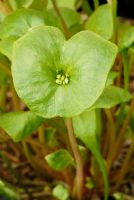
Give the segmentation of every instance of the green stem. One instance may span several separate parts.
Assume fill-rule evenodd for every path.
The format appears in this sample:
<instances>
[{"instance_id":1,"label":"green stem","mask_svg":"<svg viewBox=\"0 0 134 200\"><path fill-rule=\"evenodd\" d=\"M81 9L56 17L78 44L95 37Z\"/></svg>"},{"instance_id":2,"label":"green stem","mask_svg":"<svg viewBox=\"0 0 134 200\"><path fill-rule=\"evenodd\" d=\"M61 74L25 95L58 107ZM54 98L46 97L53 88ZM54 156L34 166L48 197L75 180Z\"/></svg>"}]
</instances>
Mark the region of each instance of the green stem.
<instances>
[{"instance_id":1,"label":"green stem","mask_svg":"<svg viewBox=\"0 0 134 200\"><path fill-rule=\"evenodd\" d=\"M130 71L129 67L130 69L129 61L128 50L126 50L122 52L123 67L124 75L124 87L127 91L129 88L129 77Z\"/></svg>"},{"instance_id":2,"label":"green stem","mask_svg":"<svg viewBox=\"0 0 134 200\"><path fill-rule=\"evenodd\" d=\"M39 127L38 132L38 137L41 144L45 144L45 138L44 129L44 125L43 124Z\"/></svg>"},{"instance_id":3,"label":"green stem","mask_svg":"<svg viewBox=\"0 0 134 200\"><path fill-rule=\"evenodd\" d=\"M2 85L0 91L0 109L1 107L4 112L6 109L6 97L8 86L6 85Z\"/></svg>"},{"instance_id":4,"label":"green stem","mask_svg":"<svg viewBox=\"0 0 134 200\"><path fill-rule=\"evenodd\" d=\"M12 75L10 70L7 66L2 63L0 63L0 68L7 74L9 78L12 78Z\"/></svg>"},{"instance_id":5,"label":"green stem","mask_svg":"<svg viewBox=\"0 0 134 200\"><path fill-rule=\"evenodd\" d=\"M96 9L99 5L99 0L93 0L94 4L94 9Z\"/></svg>"},{"instance_id":6,"label":"green stem","mask_svg":"<svg viewBox=\"0 0 134 200\"><path fill-rule=\"evenodd\" d=\"M0 11L5 15L7 15L7 11L2 1L0 0Z\"/></svg>"},{"instance_id":7,"label":"green stem","mask_svg":"<svg viewBox=\"0 0 134 200\"><path fill-rule=\"evenodd\" d=\"M74 133L72 121L71 117L70 119L69 117L66 121L66 125L68 133L68 135L71 146L75 159L76 163L76 188L77 198L78 200L82 200L83 198L83 185L84 179L83 166L81 157L79 149L77 143Z\"/></svg>"},{"instance_id":8,"label":"green stem","mask_svg":"<svg viewBox=\"0 0 134 200\"><path fill-rule=\"evenodd\" d=\"M18 96L15 90L14 85L12 80L11 79L10 87L12 94L12 99L15 111L20 111L20 101Z\"/></svg>"},{"instance_id":9,"label":"green stem","mask_svg":"<svg viewBox=\"0 0 134 200\"><path fill-rule=\"evenodd\" d=\"M70 38L71 36L71 35L70 31L69 31L64 19L62 16L60 11L55 0L52 0L52 3L56 13L58 17L59 17L63 28L67 38Z\"/></svg>"},{"instance_id":10,"label":"green stem","mask_svg":"<svg viewBox=\"0 0 134 200\"><path fill-rule=\"evenodd\" d=\"M114 31L113 38L112 39L116 44L117 38L117 0L107 0L107 3L112 6L113 19Z\"/></svg>"},{"instance_id":11,"label":"green stem","mask_svg":"<svg viewBox=\"0 0 134 200\"><path fill-rule=\"evenodd\" d=\"M109 154L112 152L114 143L115 141L116 132L115 129L115 125L113 116L111 110L105 109L105 113L107 117L108 121L108 141L109 139L108 148L108 152L106 153L108 153L107 157L109 157Z\"/></svg>"},{"instance_id":12,"label":"green stem","mask_svg":"<svg viewBox=\"0 0 134 200\"><path fill-rule=\"evenodd\" d=\"M34 163L32 156L27 143L24 141L22 141L22 142L24 153L28 161L36 172L37 172L37 168Z\"/></svg>"}]
</instances>

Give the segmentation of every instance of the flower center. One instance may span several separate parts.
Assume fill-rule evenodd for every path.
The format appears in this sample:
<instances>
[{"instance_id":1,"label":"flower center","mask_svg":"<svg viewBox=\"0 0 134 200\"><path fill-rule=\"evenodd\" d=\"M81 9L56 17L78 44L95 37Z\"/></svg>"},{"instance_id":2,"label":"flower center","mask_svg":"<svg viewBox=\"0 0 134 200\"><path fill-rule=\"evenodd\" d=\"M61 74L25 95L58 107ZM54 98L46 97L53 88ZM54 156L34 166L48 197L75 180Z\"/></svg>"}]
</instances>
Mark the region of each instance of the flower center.
<instances>
[{"instance_id":1,"label":"flower center","mask_svg":"<svg viewBox=\"0 0 134 200\"><path fill-rule=\"evenodd\" d=\"M56 79L56 83L59 85L67 85L69 82L69 76L70 75L66 74L59 73L58 75L57 73Z\"/></svg>"}]
</instances>

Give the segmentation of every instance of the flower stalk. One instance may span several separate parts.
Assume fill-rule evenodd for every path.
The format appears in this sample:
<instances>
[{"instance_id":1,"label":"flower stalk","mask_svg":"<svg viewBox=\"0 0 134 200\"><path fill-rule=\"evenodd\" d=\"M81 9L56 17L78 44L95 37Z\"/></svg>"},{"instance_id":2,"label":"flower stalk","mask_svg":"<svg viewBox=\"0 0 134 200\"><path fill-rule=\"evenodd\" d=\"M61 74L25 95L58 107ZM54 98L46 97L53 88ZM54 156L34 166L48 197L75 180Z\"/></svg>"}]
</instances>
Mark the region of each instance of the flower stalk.
<instances>
[{"instance_id":1,"label":"flower stalk","mask_svg":"<svg viewBox=\"0 0 134 200\"><path fill-rule=\"evenodd\" d=\"M76 195L78 200L82 200L83 192L83 185L84 179L83 166L81 157L79 149L77 143L74 133L72 121L71 117L70 119L69 117L66 121L66 125L68 133L69 140L72 148L73 153L75 158L76 164Z\"/></svg>"}]
</instances>

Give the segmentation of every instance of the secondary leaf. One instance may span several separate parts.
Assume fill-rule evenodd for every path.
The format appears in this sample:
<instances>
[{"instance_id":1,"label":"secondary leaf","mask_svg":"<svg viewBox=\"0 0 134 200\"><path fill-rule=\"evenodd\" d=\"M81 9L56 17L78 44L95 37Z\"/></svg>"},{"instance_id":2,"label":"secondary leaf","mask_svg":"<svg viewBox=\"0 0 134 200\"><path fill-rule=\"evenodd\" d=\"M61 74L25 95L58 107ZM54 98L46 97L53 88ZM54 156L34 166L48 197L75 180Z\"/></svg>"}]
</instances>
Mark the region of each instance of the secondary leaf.
<instances>
[{"instance_id":1,"label":"secondary leaf","mask_svg":"<svg viewBox=\"0 0 134 200\"><path fill-rule=\"evenodd\" d=\"M83 31L78 33L67 41L65 39L61 31L56 28L47 26L43 26L34 29L28 33L23 37L15 42L13 56L12 74L16 90L18 94L27 105L32 110L37 114L46 118L56 117L54 116L68 117L76 115L93 105L104 89L109 71L114 61L117 51L117 47L113 44L107 41L90 31Z\"/></svg>"},{"instance_id":2,"label":"secondary leaf","mask_svg":"<svg viewBox=\"0 0 134 200\"><path fill-rule=\"evenodd\" d=\"M68 151L64 149L61 149L57 151L46 156L45 158L48 163L53 169L58 170L62 170L69 166L70 164L73 165L74 165L74 161L73 158Z\"/></svg>"},{"instance_id":3,"label":"secondary leaf","mask_svg":"<svg viewBox=\"0 0 134 200\"><path fill-rule=\"evenodd\" d=\"M0 52L7 56L11 61L12 58L12 51L13 45L16 40L34 27L45 24L44 15L39 11L28 9L21 9L14 12L7 16L3 22L0 26L0 38L2 39L0 42Z\"/></svg>"},{"instance_id":4,"label":"secondary leaf","mask_svg":"<svg viewBox=\"0 0 134 200\"><path fill-rule=\"evenodd\" d=\"M104 4L106 5L99 6L92 15L91 15L86 23L86 29L91 30L95 32L103 37L108 40L111 39L111 38L113 34L113 22L112 7L108 4Z\"/></svg>"},{"instance_id":5,"label":"secondary leaf","mask_svg":"<svg viewBox=\"0 0 134 200\"><path fill-rule=\"evenodd\" d=\"M119 50L121 51L127 48L131 47L131 46L134 42L134 26L128 24L124 24L120 23L118 26L118 40Z\"/></svg>"},{"instance_id":6,"label":"secondary leaf","mask_svg":"<svg viewBox=\"0 0 134 200\"><path fill-rule=\"evenodd\" d=\"M114 86L107 86L104 90L100 97L98 99L92 107L91 109L100 108L110 108L120 103L126 102L131 100L132 96L129 92L121 88Z\"/></svg>"},{"instance_id":7,"label":"secondary leaf","mask_svg":"<svg viewBox=\"0 0 134 200\"><path fill-rule=\"evenodd\" d=\"M67 200L69 196L69 191L64 185L60 184L58 184L53 190L52 192L53 196L57 198L59 200Z\"/></svg>"},{"instance_id":8,"label":"secondary leaf","mask_svg":"<svg viewBox=\"0 0 134 200\"><path fill-rule=\"evenodd\" d=\"M96 115L96 111L94 110L90 111L85 112L78 116L74 117L73 118L73 123L74 129L76 136L77 137L82 140L84 144L88 147L95 157L100 167L100 169L103 175L105 187L105 199L107 199L108 193L108 181L107 172L104 160L103 159L100 152L99 143L97 139L97 126Z\"/></svg>"},{"instance_id":9,"label":"secondary leaf","mask_svg":"<svg viewBox=\"0 0 134 200\"><path fill-rule=\"evenodd\" d=\"M113 85L114 84L114 80L118 77L119 73L115 71L111 71L108 76L106 84L106 86Z\"/></svg>"},{"instance_id":10,"label":"secondary leaf","mask_svg":"<svg viewBox=\"0 0 134 200\"><path fill-rule=\"evenodd\" d=\"M26 111L28 112L11 112L4 114L0 116L0 127L5 130L12 139L16 142L20 141L24 139L32 133L43 123L44 119L40 117L37 116L30 111ZM16 123L17 122L19 123Z\"/></svg>"},{"instance_id":11,"label":"secondary leaf","mask_svg":"<svg viewBox=\"0 0 134 200\"><path fill-rule=\"evenodd\" d=\"M3 22L0 26L0 38L2 39L6 38L10 36L20 37L27 32L31 30L31 28L38 26L43 25L45 24L44 19L43 13L39 11L30 9L20 9L16 11L7 16Z\"/></svg>"}]
</instances>

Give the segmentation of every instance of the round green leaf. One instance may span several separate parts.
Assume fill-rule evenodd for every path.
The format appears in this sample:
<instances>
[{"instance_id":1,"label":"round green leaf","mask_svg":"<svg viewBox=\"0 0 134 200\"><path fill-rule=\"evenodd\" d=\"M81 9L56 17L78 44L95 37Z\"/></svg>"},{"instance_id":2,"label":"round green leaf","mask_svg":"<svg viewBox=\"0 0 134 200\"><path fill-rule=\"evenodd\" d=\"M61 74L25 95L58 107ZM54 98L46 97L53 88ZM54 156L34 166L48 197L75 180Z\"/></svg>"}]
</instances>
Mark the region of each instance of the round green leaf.
<instances>
[{"instance_id":1,"label":"round green leaf","mask_svg":"<svg viewBox=\"0 0 134 200\"><path fill-rule=\"evenodd\" d=\"M113 33L113 22L112 7L108 4L104 4L106 5L99 6L92 15L91 15L86 23L86 29L91 30L95 32L100 35L106 39L108 39L108 40L112 37Z\"/></svg>"},{"instance_id":2,"label":"round green leaf","mask_svg":"<svg viewBox=\"0 0 134 200\"><path fill-rule=\"evenodd\" d=\"M7 16L3 22L0 26L0 38L2 39L6 38L10 36L14 36L19 37L26 33L26 32L32 30L30 29L36 26L43 25L45 24L44 20L44 16L43 16L42 12L30 9L21 9L14 12Z\"/></svg>"},{"instance_id":3,"label":"round green leaf","mask_svg":"<svg viewBox=\"0 0 134 200\"><path fill-rule=\"evenodd\" d=\"M83 31L78 33L66 42L63 35L57 28L43 26L34 29L17 41L14 46L12 71L14 83L18 94L27 105L32 110L37 114L46 118L56 117L54 116L68 117L76 115L82 112L87 108L93 105L94 103L99 97L104 89L108 74L116 55L117 47L113 44L105 40L94 33L89 31Z\"/></svg>"}]
</instances>

